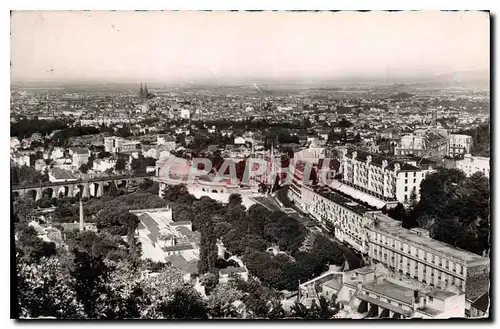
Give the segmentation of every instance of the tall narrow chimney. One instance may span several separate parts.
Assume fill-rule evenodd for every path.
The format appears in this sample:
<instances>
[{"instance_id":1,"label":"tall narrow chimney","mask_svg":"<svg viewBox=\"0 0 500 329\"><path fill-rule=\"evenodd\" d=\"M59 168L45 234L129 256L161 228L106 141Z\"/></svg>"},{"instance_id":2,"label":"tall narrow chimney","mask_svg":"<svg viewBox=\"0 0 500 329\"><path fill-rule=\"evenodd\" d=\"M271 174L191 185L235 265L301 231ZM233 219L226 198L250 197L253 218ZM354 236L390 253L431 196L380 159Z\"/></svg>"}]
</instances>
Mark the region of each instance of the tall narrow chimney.
<instances>
[{"instance_id":1,"label":"tall narrow chimney","mask_svg":"<svg viewBox=\"0 0 500 329\"><path fill-rule=\"evenodd\" d=\"M80 200L80 228L79 226L80 231L84 231L84 220L83 207L83 203L81 199Z\"/></svg>"}]
</instances>

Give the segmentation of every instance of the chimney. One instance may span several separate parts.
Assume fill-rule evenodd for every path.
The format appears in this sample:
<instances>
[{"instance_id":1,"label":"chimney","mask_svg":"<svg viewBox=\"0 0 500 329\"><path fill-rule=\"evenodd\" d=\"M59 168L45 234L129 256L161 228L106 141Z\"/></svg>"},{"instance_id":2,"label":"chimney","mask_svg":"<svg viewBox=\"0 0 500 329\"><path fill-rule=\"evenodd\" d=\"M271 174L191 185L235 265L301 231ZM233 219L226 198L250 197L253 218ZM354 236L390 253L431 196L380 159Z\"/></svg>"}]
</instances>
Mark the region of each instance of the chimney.
<instances>
[{"instance_id":1,"label":"chimney","mask_svg":"<svg viewBox=\"0 0 500 329\"><path fill-rule=\"evenodd\" d=\"M81 232L84 231L84 220L83 207L83 203L81 199L80 200L80 226L79 228Z\"/></svg>"}]
</instances>

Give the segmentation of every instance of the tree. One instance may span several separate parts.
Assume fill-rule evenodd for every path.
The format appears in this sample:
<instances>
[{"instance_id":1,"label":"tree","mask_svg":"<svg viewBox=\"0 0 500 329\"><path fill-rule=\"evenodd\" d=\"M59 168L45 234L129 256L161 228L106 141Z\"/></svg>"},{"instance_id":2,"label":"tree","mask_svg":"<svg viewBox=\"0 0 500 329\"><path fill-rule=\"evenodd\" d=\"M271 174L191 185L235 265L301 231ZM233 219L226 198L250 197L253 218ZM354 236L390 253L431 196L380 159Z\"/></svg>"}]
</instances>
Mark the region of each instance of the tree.
<instances>
[{"instance_id":1,"label":"tree","mask_svg":"<svg viewBox=\"0 0 500 329\"><path fill-rule=\"evenodd\" d=\"M191 288L184 288L179 290L174 293L173 299L163 305L159 310L166 319L208 319L207 309L203 303L199 294Z\"/></svg>"},{"instance_id":2,"label":"tree","mask_svg":"<svg viewBox=\"0 0 500 329\"><path fill-rule=\"evenodd\" d=\"M86 316L90 318L104 318L109 301L106 300L106 296L108 292L106 289L106 283L109 274L109 270L105 264L102 256L95 257L83 252L75 250L74 269L70 272L74 280L74 288L76 293L77 301L82 304Z\"/></svg>"},{"instance_id":3,"label":"tree","mask_svg":"<svg viewBox=\"0 0 500 329\"><path fill-rule=\"evenodd\" d=\"M278 298L272 298L270 301L271 307L270 311L268 313L268 318L271 319L280 319L284 318L286 314L284 310L280 299Z\"/></svg>"},{"instance_id":4,"label":"tree","mask_svg":"<svg viewBox=\"0 0 500 329\"><path fill-rule=\"evenodd\" d=\"M480 173L467 177L459 170L453 169L439 168L436 172L428 176L422 181L420 191L420 201L410 208L410 212L403 221L403 226L408 228L414 226L418 226L428 230L433 238L481 255L484 251L489 249L489 236L490 229L489 225L490 209L489 205L490 195L489 181Z\"/></svg>"},{"instance_id":5,"label":"tree","mask_svg":"<svg viewBox=\"0 0 500 329\"><path fill-rule=\"evenodd\" d=\"M234 318L238 316L237 310L232 304L237 301L241 301L243 297L243 292L237 289L233 281L228 282L230 283L219 283L210 294L207 301L207 306L210 314L215 318Z\"/></svg>"},{"instance_id":6,"label":"tree","mask_svg":"<svg viewBox=\"0 0 500 329\"><path fill-rule=\"evenodd\" d=\"M66 269L61 264L57 258L42 258L39 263L26 262L23 257L17 257L16 267L17 271L17 290L18 296L19 316L32 318L43 317L70 318L81 318L85 316L82 304L77 299L75 292L72 288L73 282L71 277L68 276Z\"/></svg>"},{"instance_id":7,"label":"tree","mask_svg":"<svg viewBox=\"0 0 500 329\"><path fill-rule=\"evenodd\" d=\"M51 242L46 242L39 238L37 233L33 227L24 223L20 223L18 226L17 233L18 237L17 241L19 248L23 251L22 256L24 258L30 263L35 263L39 262L43 257L48 258L56 254L56 247L55 243Z\"/></svg>"},{"instance_id":8,"label":"tree","mask_svg":"<svg viewBox=\"0 0 500 329\"><path fill-rule=\"evenodd\" d=\"M219 280L217 275L213 273L209 272L204 274L200 277L200 282L205 288L205 292L208 296L214 288L215 288L218 283Z\"/></svg>"},{"instance_id":9,"label":"tree","mask_svg":"<svg viewBox=\"0 0 500 329\"><path fill-rule=\"evenodd\" d=\"M87 173L88 172L90 168L88 164L83 164L79 167L79 171L83 173Z\"/></svg>"},{"instance_id":10,"label":"tree","mask_svg":"<svg viewBox=\"0 0 500 329\"><path fill-rule=\"evenodd\" d=\"M340 248L337 245L322 234L318 234L315 238L312 251L311 252L319 257L321 264L341 265L344 261L344 255Z\"/></svg>"},{"instance_id":11,"label":"tree","mask_svg":"<svg viewBox=\"0 0 500 329\"><path fill-rule=\"evenodd\" d=\"M202 274L215 271L215 263L217 258L217 254L216 237L214 231L214 226L212 218L208 216L205 221L200 228L201 237L200 244L200 259L198 263L198 270L200 274Z\"/></svg>"},{"instance_id":12,"label":"tree","mask_svg":"<svg viewBox=\"0 0 500 329\"><path fill-rule=\"evenodd\" d=\"M228 206L230 205L232 206L237 205L241 205L242 203L242 198L240 194L232 193L229 197L228 202Z\"/></svg>"},{"instance_id":13,"label":"tree","mask_svg":"<svg viewBox=\"0 0 500 329\"><path fill-rule=\"evenodd\" d=\"M116 162L115 166L115 170L118 172L122 171L126 169L126 162L124 158L123 157L119 157Z\"/></svg>"},{"instance_id":14,"label":"tree","mask_svg":"<svg viewBox=\"0 0 500 329\"><path fill-rule=\"evenodd\" d=\"M291 306L290 315L293 317L304 319L308 319L309 317L309 311L305 306L305 305L301 303L296 301L292 307Z\"/></svg>"}]
</instances>

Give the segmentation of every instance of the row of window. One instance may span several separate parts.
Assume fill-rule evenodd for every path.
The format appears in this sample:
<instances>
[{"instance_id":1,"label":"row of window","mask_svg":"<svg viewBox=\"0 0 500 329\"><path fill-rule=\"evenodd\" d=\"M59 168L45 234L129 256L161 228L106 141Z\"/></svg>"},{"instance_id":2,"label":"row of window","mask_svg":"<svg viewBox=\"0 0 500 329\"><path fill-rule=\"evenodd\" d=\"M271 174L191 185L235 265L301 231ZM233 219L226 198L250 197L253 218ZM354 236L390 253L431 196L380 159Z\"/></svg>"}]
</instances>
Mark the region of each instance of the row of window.
<instances>
[{"instance_id":1,"label":"row of window","mask_svg":"<svg viewBox=\"0 0 500 329\"><path fill-rule=\"evenodd\" d=\"M434 268L430 268L429 272L430 276L429 284L433 286L436 281L434 277L437 277L437 281L439 286L439 282L444 283L445 286L449 284L455 285L459 287L464 288L464 281L456 277L449 275L438 270ZM411 272L411 267L409 263L404 266L401 259L399 266L396 266L395 261L393 256L389 261L387 258L387 254L380 252L374 252L373 257L382 261L387 264L390 269L394 270L398 270L398 272L412 279ZM414 266L413 279L417 280L427 285L426 277L427 279L427 266L421 263L416 262ZM419 265L423 266L422 271L422 276L420 279L418 269Z\"/></svg>"},{"instance_id":2,"label":"row of window","mask_svg":"<svg viewBox=\"0 0 500 329\"><path fill-rule=\"evenodd\" d=\"M428 261L428 262L455 272L463 275L463 268L460 264L451 262L447 259L440 257L425 251L409 245L395 239L387 237L379 233L378 232L375 240L381 244L384 244L393 248L398 248L402 251L414 256L422 260ZM377 246L374 246L374 250L377 251Z\"/></svg>"}]
</instances>

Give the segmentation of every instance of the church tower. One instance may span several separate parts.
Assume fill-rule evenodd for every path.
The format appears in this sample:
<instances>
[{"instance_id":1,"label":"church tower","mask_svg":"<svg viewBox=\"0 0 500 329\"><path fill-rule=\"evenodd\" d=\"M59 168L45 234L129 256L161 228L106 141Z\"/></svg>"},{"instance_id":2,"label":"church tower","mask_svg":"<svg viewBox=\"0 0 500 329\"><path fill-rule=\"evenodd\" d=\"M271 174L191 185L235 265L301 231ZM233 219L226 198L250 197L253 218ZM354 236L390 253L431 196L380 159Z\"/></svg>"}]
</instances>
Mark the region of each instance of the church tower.
<instances>
[{"instance_id":1,"label":"church tower","mask_svg":"<svg viewBox=\"0 0 500 329\"><path fill-rule=\"evenodd\" d=\"M148 94L147 84L145 83L144 93L143 98L146 99L148 98L149 92Z\"/></svg>"},{"instance_id":2,"label":"church tower","mask_svg":"<svg viewBox=\"0 0 500 329\"><path fill-rule=\"evenodd\" d=\"M142 84L142 83L141 81L140 87L139 96L141 99L144 98L144 92Z\"/></svg>"}]
</instances>

